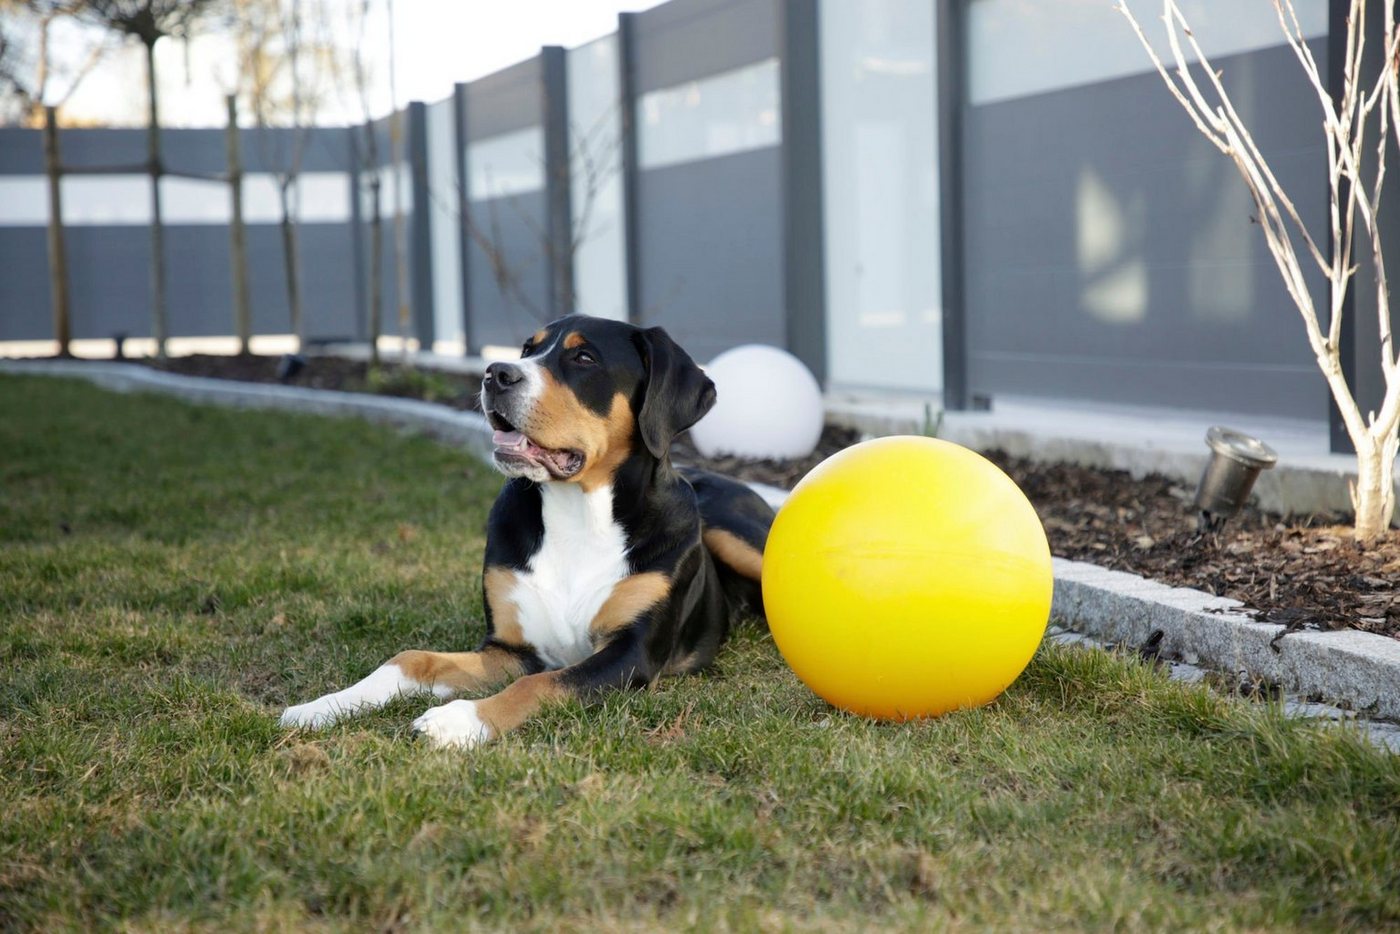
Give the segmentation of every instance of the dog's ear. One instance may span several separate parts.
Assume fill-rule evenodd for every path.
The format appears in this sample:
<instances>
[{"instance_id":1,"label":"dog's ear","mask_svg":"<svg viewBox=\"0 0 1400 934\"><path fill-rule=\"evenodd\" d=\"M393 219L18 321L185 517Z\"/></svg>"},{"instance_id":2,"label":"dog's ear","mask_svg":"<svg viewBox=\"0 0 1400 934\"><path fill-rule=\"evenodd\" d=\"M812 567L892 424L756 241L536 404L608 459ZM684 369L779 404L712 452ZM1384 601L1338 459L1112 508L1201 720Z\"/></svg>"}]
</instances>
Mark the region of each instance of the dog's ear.
<instances>
[{"instance_id":1,"label":"dog's ear","mask_svg":"<svg viewBox=\"0 0 1400 934\"><path fill-rule=\"evenodd\" d=\"M636 332L632 337L642 357L646 372L643 401L638 416L638 428L644 443L652 455L659 459L665 456L674 437L700 420L714 404L716 397L714 384L684 350L659 326Z\"/></svg>"}]
</instances>

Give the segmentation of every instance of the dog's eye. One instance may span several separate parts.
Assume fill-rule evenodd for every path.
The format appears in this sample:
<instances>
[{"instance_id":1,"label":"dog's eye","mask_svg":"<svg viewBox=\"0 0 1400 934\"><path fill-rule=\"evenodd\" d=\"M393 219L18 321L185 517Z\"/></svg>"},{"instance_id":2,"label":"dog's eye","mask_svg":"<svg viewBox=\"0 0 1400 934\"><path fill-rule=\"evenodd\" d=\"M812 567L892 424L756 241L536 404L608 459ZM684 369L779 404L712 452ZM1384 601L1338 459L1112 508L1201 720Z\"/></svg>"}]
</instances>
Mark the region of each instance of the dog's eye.
<instances>
[{"instance_id":1,"label":"dog's eye","mask_svg":"<svg viewBox=\"0 0 1400 934\"><path fill-rule=\"evenodd\" d=\"M527 341L522 347L521 352L521 357L527 357L530 353L532 348L531 343Z\"/></svg>"},{"instance_id":2,"label":"dog's eye","mask_svg":"<svg viewBox=\"0 0 1400 934\"><path fill-rule=\"evenodd\" d=\"M596 364L596 360L592 354L584 350L579 350L574 356L573 360L581 365L588 366Z\"/></svg>"}]
</instances>

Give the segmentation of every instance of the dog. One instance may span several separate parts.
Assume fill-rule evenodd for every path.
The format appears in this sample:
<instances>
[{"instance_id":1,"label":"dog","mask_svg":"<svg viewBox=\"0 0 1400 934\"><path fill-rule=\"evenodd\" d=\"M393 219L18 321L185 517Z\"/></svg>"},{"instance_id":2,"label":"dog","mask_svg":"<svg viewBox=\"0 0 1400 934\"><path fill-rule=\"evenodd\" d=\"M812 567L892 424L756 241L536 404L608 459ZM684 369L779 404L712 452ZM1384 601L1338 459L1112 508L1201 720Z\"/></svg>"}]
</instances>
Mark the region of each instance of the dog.
<instances>
[{"instance_id":1,"label":"dog","mask_svg":"<svg viewBox=\"0 0 1400 934\"><path fill-rule=\"evenodd\" d=\"M481 699L455 699L431 708L413 722L414 731L438 746L467 748L493 740L523 723L548 702L646 686L661 677L699 671L711 663L739 613L762 615L760 579L763 549L775 513L759 495L735 480L670 463L671 441L709 411L717 397L714 384L664 329L573 314L553 322L525 341L519 362L495 362L485 370L480 400L494 433L494 466L508 478L490 513L482 579L487 634L475 652L403 651L351 687L287 709L280 718L284 726L320 728L349 715L377 709L401 694L430 692L441 699L501 689Z\"/></svg>"}]
</instances>

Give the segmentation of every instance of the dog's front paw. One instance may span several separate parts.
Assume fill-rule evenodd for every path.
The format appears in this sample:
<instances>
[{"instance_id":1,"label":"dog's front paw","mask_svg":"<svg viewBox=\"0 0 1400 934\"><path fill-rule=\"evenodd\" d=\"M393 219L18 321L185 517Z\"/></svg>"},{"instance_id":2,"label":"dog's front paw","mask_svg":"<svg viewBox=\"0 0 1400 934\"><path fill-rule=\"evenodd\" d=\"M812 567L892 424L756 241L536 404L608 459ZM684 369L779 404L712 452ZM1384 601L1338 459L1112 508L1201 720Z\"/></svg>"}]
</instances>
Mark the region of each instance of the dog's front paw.
<instances>
[{"instance_id":1,"label":"dog's front paw","mask_svg":"<svg viewBox=\"0 0 1400 934\"><path fill-rule=\"evenodd\" d=\"M335 695L327 695L312 701L289 707L282 714L279 721L281 726L291 728L321 729L330 726L346 712L335 700Z\"/></svg>"},{"instance_id":2,"label":"dog's front paw","mask_svg":"<svg viewBox=\"0 0 1400 934\"><path fill-rule=\"evenodd\" d=\"M440 747L470 748L494 739L494 730L478 716L476 702L468 700L456 700L430 709L413 722L412 727L415 732L425 737L434 745Z\"/></svg>"}]
</instances>

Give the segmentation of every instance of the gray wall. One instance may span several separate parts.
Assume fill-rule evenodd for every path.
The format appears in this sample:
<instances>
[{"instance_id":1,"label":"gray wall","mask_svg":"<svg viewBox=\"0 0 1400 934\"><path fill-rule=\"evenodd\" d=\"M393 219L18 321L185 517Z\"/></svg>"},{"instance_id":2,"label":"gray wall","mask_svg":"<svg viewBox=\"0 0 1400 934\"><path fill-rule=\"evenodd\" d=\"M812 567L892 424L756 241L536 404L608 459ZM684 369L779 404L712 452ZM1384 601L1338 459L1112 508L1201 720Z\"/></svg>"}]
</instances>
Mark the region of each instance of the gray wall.
<instances>
[{"instance_id":1,"label":"gray wall","mask_svg":"<svg viewBox=\"0 0 1400 934\"><path fill-rule=\"evenodd\" d=\"M786 345L782 168L781 145L638 171L636 229L640 323L665 326L700 361L708 360L725 349L747 342ZM636 15L634 76L636 96L750 65L779 55L779 9L772 0L674 0Z\"/></svg>"},{"instance_id":2,"label":"gray wall","mask_svg":"<svg viewBox=\"0 0 1400 934\"><path fill-rule=\"evenodd\" d=\"M1252 217L1253 204L1232 163L1200 136L1154 72L972 107L965 113L966 271L969 385L976 393L1020 393L1325 418L1327 397L1298 316ZM1216 62L1243 118L1320 242L1325 244L1326 166L1312 94L1291 51L1282 47L1221 58ZM1112 310L1114 294L1141 292L1138 315ZM1105 250L1104 209L1118 221L1114 248ZM1097 235L1082 226L1089 215L1100 218ZM1324 282L1315 277L1314 300L1325 300ZM1320 62L1325 59L1325 40L1312 43Z\"/></svg>"},{"instance_id":3,"label":"gray wall","mask_svg":"<svg viewBox=\"0 0 1400 934\"><path fill-rule=\"evenodd\" d=\"M546 191L540 189L490 198L467 198L467 210L476 232L467 232L466 267L467 291L466 333L468 348L477 351L484 345L515 346L554 316L550 307L548 280L550 271L546 245L548 218ZM470 173L473 143L543 124L543 93L540 57L535 57L466 85L464 123L467 146L462 158ZM483 240L507 268L514 285L503 289Z\"/></svg>"},{"instance_id":4,"label":"gray wall","mask_svg":"<svg viewBox=\"0 0 1400 934\"><path fill-rule=\"evenodd\" d=\"M66 227L74 338L107 338L120 331L136 337L150 335L150 239L145 224L78 223ZM166 232L169 332L173 337L233 334L228 227L220 223L170 223ZM298 227L306 335L311 339L358 338L351 223L347 220L333 223L304 222ZM0 340L24 340L52 338L46 233L42 225L0 227ZM249 224L247 236L251 299L256 333L289 332L281 240L276 223ZM61 130L60 145L66 166L133 165L144 160L145 139L143 130L77 130ZM162 140L164 163L174 169L211 173L226 171L224 133L220 130L166 130ZM0 177L28 176L43 181L40 132L6 127L0 130ZM245 130L240 135L245 172L262 173L290 163L291 143L288 132ZM310 131L302 160L302 171L347 173L351 162L344 128ZM210 196L227 203L227 187L209 185ZM111 176L86 176L87 184L99 184ZM347 204L351 181L345 174Z\"/></svg>"}]
</instances>

